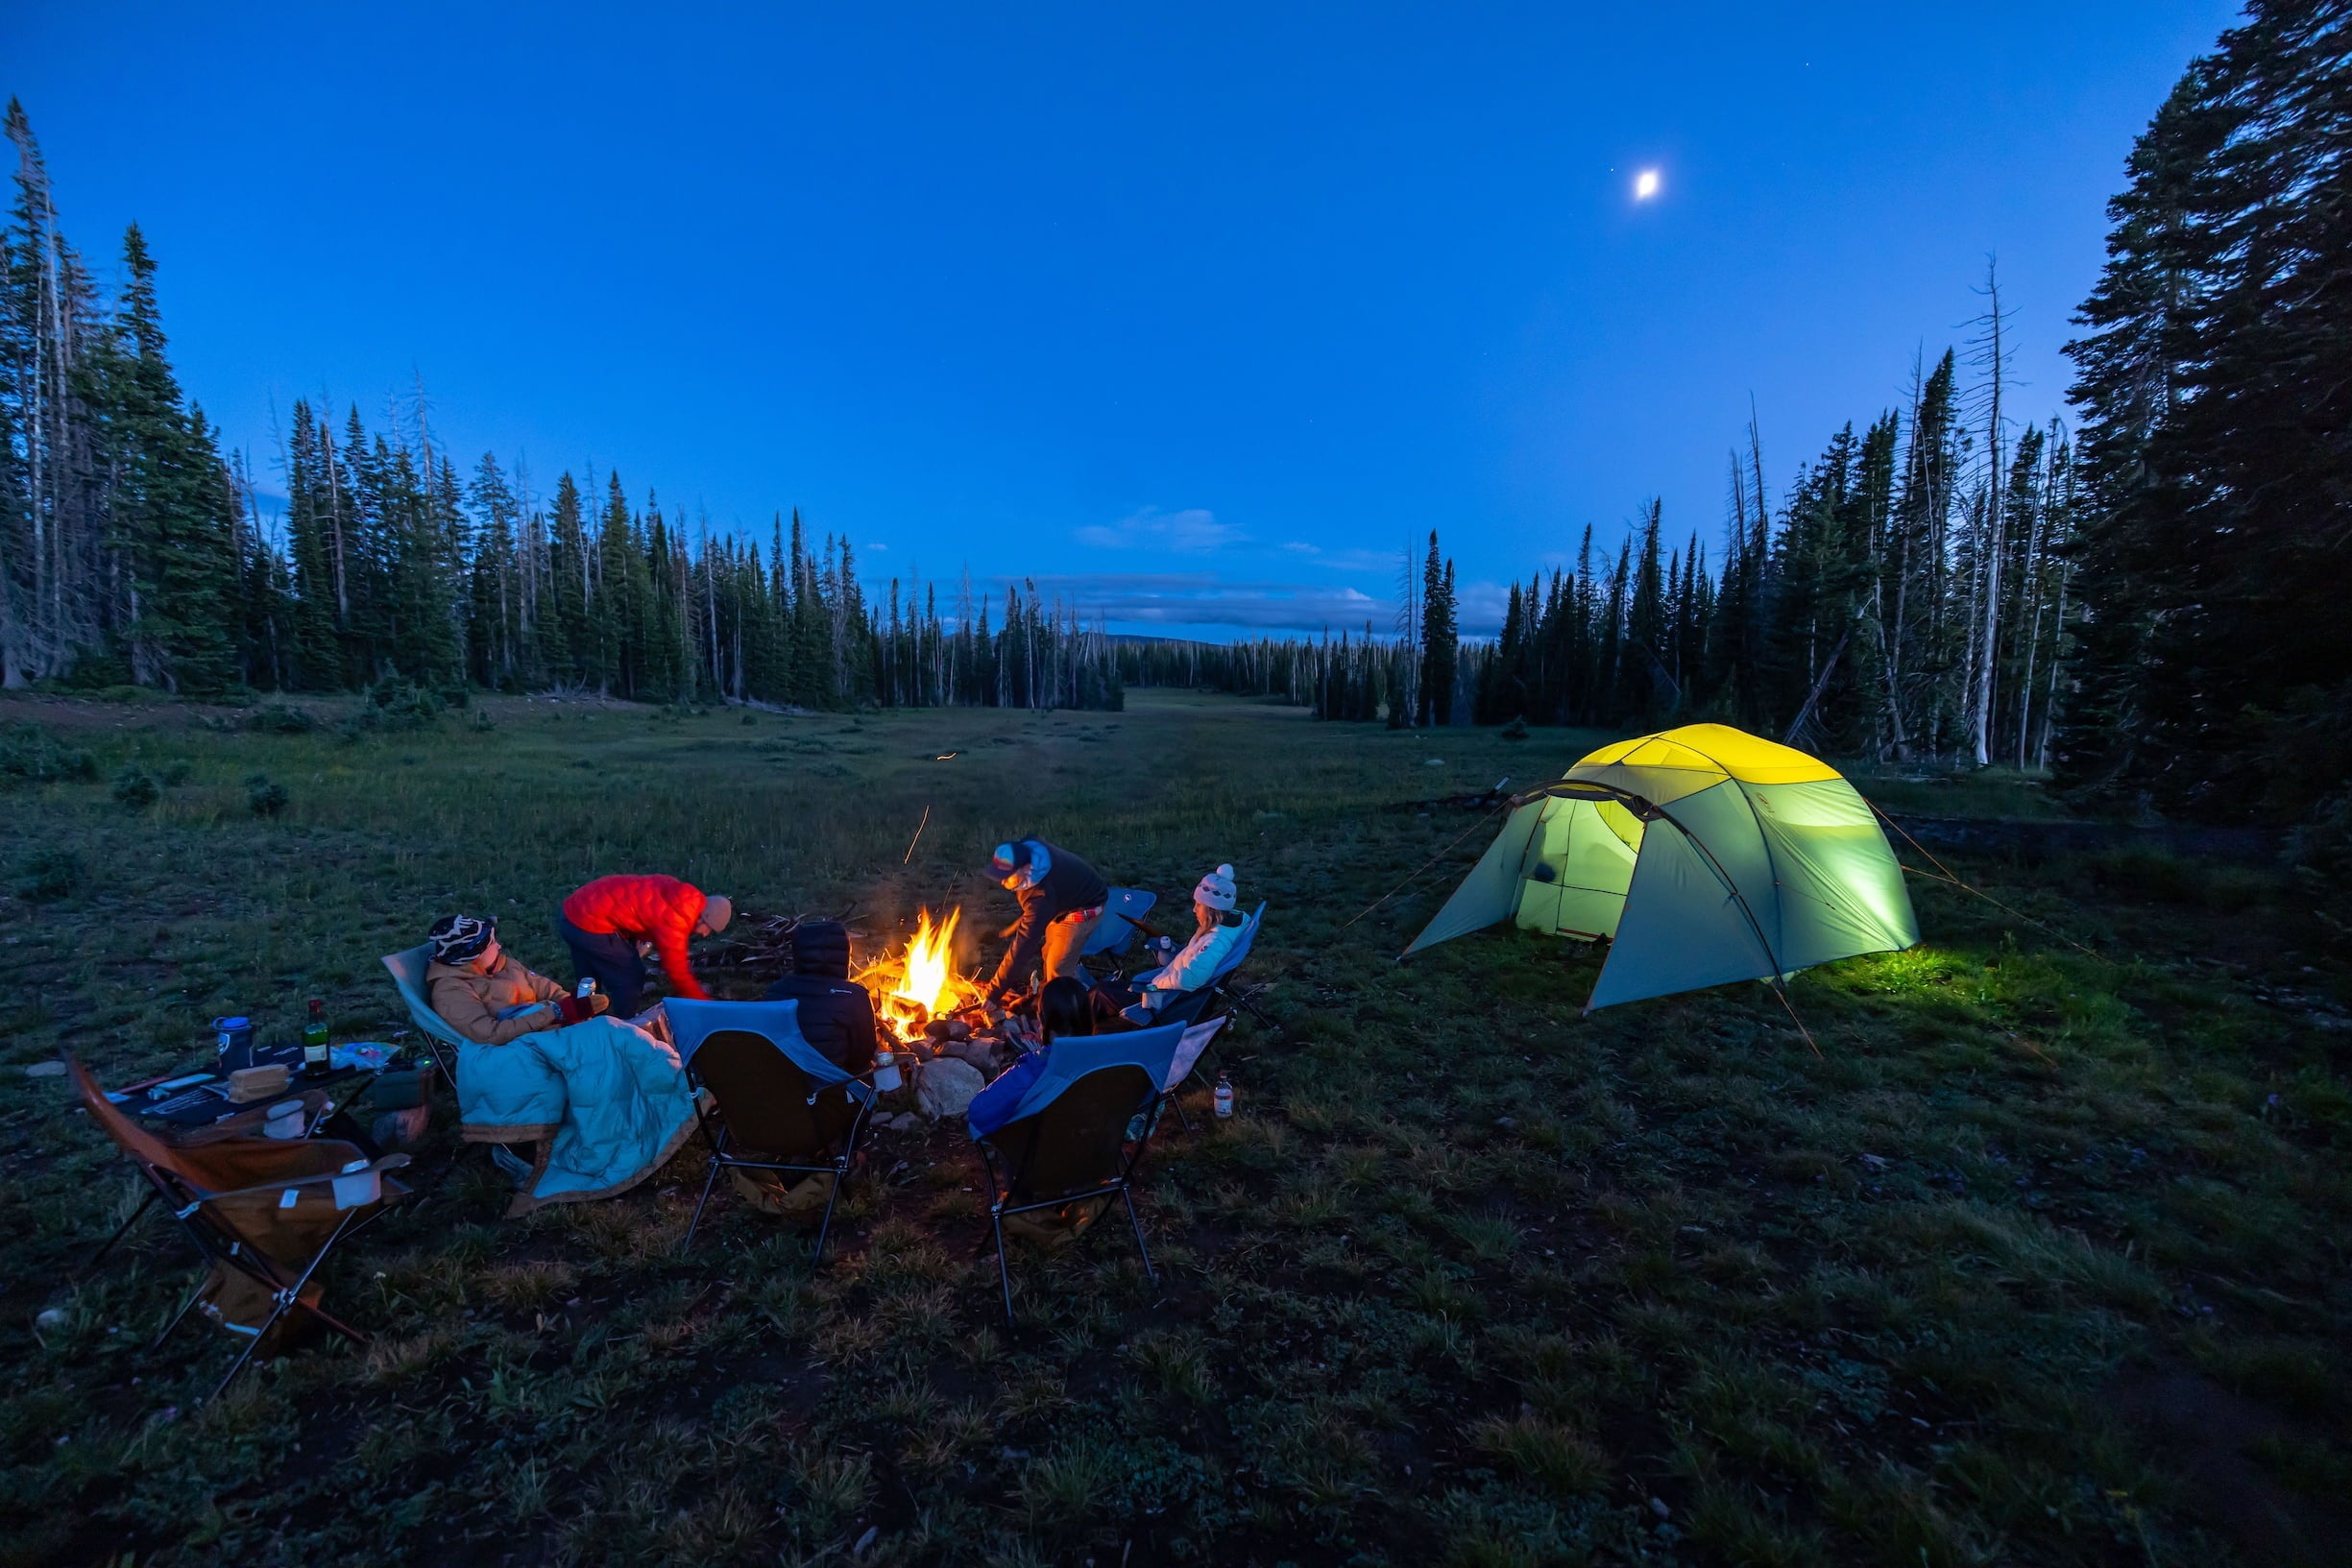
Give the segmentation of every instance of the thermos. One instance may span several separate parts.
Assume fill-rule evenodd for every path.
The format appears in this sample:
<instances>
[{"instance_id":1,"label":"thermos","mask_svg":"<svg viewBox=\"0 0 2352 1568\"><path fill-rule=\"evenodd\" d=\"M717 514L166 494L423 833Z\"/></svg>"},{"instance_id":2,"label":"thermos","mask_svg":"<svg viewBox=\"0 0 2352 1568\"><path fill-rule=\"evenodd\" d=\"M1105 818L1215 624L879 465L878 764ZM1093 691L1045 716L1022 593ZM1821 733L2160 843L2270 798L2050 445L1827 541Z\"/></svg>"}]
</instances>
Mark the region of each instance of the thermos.
<instances>
[{"instance_id":1,"label":"thermos","mask_svg":"<svg viewBox=\"0 0 2352 1568\"><path fill-rule=\"evenodd\" d=\"M216 1034L217 1070L225 1077L234 1071L254 1065L255 1027L250 1019L242 1016L217 1018L211 1022Z\"/></svg>"}]
</instances>

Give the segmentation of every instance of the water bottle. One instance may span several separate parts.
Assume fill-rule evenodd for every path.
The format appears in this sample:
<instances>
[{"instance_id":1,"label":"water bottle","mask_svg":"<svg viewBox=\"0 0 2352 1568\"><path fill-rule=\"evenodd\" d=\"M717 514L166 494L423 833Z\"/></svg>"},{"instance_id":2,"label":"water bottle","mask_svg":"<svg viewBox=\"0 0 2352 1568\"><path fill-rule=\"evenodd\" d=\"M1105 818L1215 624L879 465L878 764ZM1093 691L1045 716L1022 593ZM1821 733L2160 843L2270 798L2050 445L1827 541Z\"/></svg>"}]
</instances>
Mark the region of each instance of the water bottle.
<instances>
[{"instance_id":1,"label":"water bottle","mask_svg":"<svg viewBox=\"0 0 2352 1568\"><path fill-rule=\"evenodd\" d=\"M902 1087L903 1079L896 1063L895 1055L891 1049L885 1048L877 1051L874 1061L873 1085L878 1092L894 1092Z\"/></svg>"},{"instance_id":2,"label":"water bottle","mask_svg":"<svg viewBox=\"0 0 2352 1568\"><path fill-rule=\"evenodd\" d=\"M1213 1096L1214 1115L1219 1119L1230 1119L1234 1112L1234 1090L1227 1075L1221 1072L1214 1087Z\"/></svg>"},{"instance_id":3,"label":"water bottle","mask_svg":"<svg viewBox=\"0 0 2352 1568\"><path fill-rule=\"evenodd\" d=\"M308 1019L303 1032L303 1070L306 1074L324 1073L328 1070L330 1054L328 1026L325 1018L323 999L310 999L308 1002Z\"/></svg>"},{"instance_id":4,"label":"water bottle","mask_svg":"<svg viewBox=\"0 0 2352 1568\"><path fill-rule=\"evenodd\" d=\"M231 1072L253 1065L253 1046L255 1030L250 1019L243 1016L215 1018L211 1025L216 1032L217 1069L224 1078Z\"/></svg>"}]
</instances>

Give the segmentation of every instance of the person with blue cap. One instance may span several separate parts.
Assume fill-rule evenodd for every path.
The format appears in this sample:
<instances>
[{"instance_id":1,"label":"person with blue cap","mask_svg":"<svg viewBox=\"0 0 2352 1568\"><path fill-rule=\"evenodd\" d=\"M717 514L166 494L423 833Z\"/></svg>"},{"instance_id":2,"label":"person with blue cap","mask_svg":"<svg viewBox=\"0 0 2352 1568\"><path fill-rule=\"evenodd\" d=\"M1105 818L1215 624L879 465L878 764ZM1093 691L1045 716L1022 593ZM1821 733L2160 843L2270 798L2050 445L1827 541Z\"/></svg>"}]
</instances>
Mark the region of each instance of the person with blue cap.
<instances>
[{"instance_id":1,"label":"person with blue cap","mask_svg":"<svg viewBox=\"0 0 2352 1568\"><path fill-rule=\"evenodd\" d=\"M1086 941L1099 926L1109 892L1105 880L1091 865L1074 854L1031 835L996 846L991 865L1002 885L1015 893L1020 905L1020 918L1010 929L1010 944L986 990L986 1000L1001 1007L1016 997L1032 966L1041 970L1044 983L1068 974L1084 984L1087 979L1078 962Z\"/></svg>"}]
</instances>

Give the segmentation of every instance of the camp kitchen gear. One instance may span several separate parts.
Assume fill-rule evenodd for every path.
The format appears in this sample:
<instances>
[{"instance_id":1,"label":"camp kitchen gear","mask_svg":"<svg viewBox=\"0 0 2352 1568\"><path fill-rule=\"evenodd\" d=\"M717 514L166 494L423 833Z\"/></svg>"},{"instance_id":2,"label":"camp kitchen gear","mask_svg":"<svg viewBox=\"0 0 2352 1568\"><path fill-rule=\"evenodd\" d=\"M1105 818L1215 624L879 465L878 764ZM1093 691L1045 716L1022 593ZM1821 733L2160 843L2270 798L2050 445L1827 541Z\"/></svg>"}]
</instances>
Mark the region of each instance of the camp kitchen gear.
<instances>
[{"instance_id":1,"label":"camp kitchen gear","mask_svg":"<svg viewBox=\"0 0 2352 1568\"><path fill-rule=\"evenodd\" d=\"M325 1073L329 1067L329 1031L324 1013L324 1000L315 998L308 1001L308 1018L303 1032L303 1072L308 1075Z\"/></svg>"},{"instance_id":2,"label":"camp kitchen gear","mask_svg":"<svg viewBox=\"0 0 2352 1568\"><path fill-rule=\"evenodd\" d=\"M1220 1073L1213 1093L1214 1115L1220 1119L1230 1119L1234 1112L1234 1089L1225 1073Z\"/></svg>"},{"instance_id":3,"label":"camp kitchen gear","mask_svg":"<svg viewBox=\"0 0 2352 1568\"><path fill-rule=\"evenodd\" d=\"M255 1027L249 1018L242 1016L215 1018L211 1025L215 1032L219 1073L225 1075L237 1069L253 1065Z\"/></svg>"},{"instance_id":4,"label":"camp kitchen gear","mask_svg":"<svg viewBox=\"0 0 2352 1568\"><path fill-rule=\"evenodd\" d=\"M289 1099L270 1106L263 1131L271 1139L287 1140L303 1138L306 1130L305 1107L301 1099Z\"/></svg>"},{"instance_id":5,"label":"camp kitchen gear","mask_svg":"<svg viewBox=\"0 0 2352 1568\"><path fill-rule=\"evenodd\" d=\"M903 1078L891 1049L885 1048L877 1050L874 1060L873 1084L876 1090L883 1092L892 1092L902 1087Z\"/></svg>"},{"instance_id":6,"label":"camp kitchen gear","mask_svg":"<svg viewBox=\"0 0 2352 1568\"><path fill-rule=\"evenodd\" d=\"M214 1074L204 1073L197 1073L168 1079L150 1088L146 1093L151 1100L167 1099L179 1092L210 1081Z\"/></svg>"},{"instance_id":7,"label":"camp kitchen gear","mask_svg":"<svg viewBox=\"0 0 2352 1568\"><path fill-rule=\"evenodd\" d=\"M237 1104L248 1104L270 1098L283 1093L290 1083L291 1073L284 1064L268 1064L239 1069L230 1073L229 1080L229 1099Z\"/></svg>"},{"instance_id":8,"label":"camp kitchen gear","mask_svg":"<svg viewBox=\"0 0 2352 1568\"><path fill-rule=\"evenodd\" d=\"M384 1072L377 1078L372 1102L378 1111L396 1111L413 1108L423 1102L423 1087L420 1068Z\"/></svg>"}]
</instances>

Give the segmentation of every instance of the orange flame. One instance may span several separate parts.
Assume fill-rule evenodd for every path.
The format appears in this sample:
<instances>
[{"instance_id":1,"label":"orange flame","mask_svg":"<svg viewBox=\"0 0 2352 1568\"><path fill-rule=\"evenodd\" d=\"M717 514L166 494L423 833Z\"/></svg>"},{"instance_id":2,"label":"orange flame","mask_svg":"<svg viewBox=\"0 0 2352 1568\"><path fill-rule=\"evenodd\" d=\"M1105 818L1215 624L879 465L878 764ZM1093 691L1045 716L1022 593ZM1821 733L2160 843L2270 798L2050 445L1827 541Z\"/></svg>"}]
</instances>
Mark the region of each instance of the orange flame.
<instances>
[{"instance_id":1,"label":"orange flame","mask_svg":"<svg viewBox=\"0 0 2352 1568\"><path fill-rule=\"evenodd\" d=\"M901 953L876 961L857 977L884 1004L877 1008L902 1039L916 1039L930 1020L979 1000L980 989L954 970L953 939L962 912L958 906L934 928L927 908L920 910L916 931Z\"/></svg>"}]
</instances>

